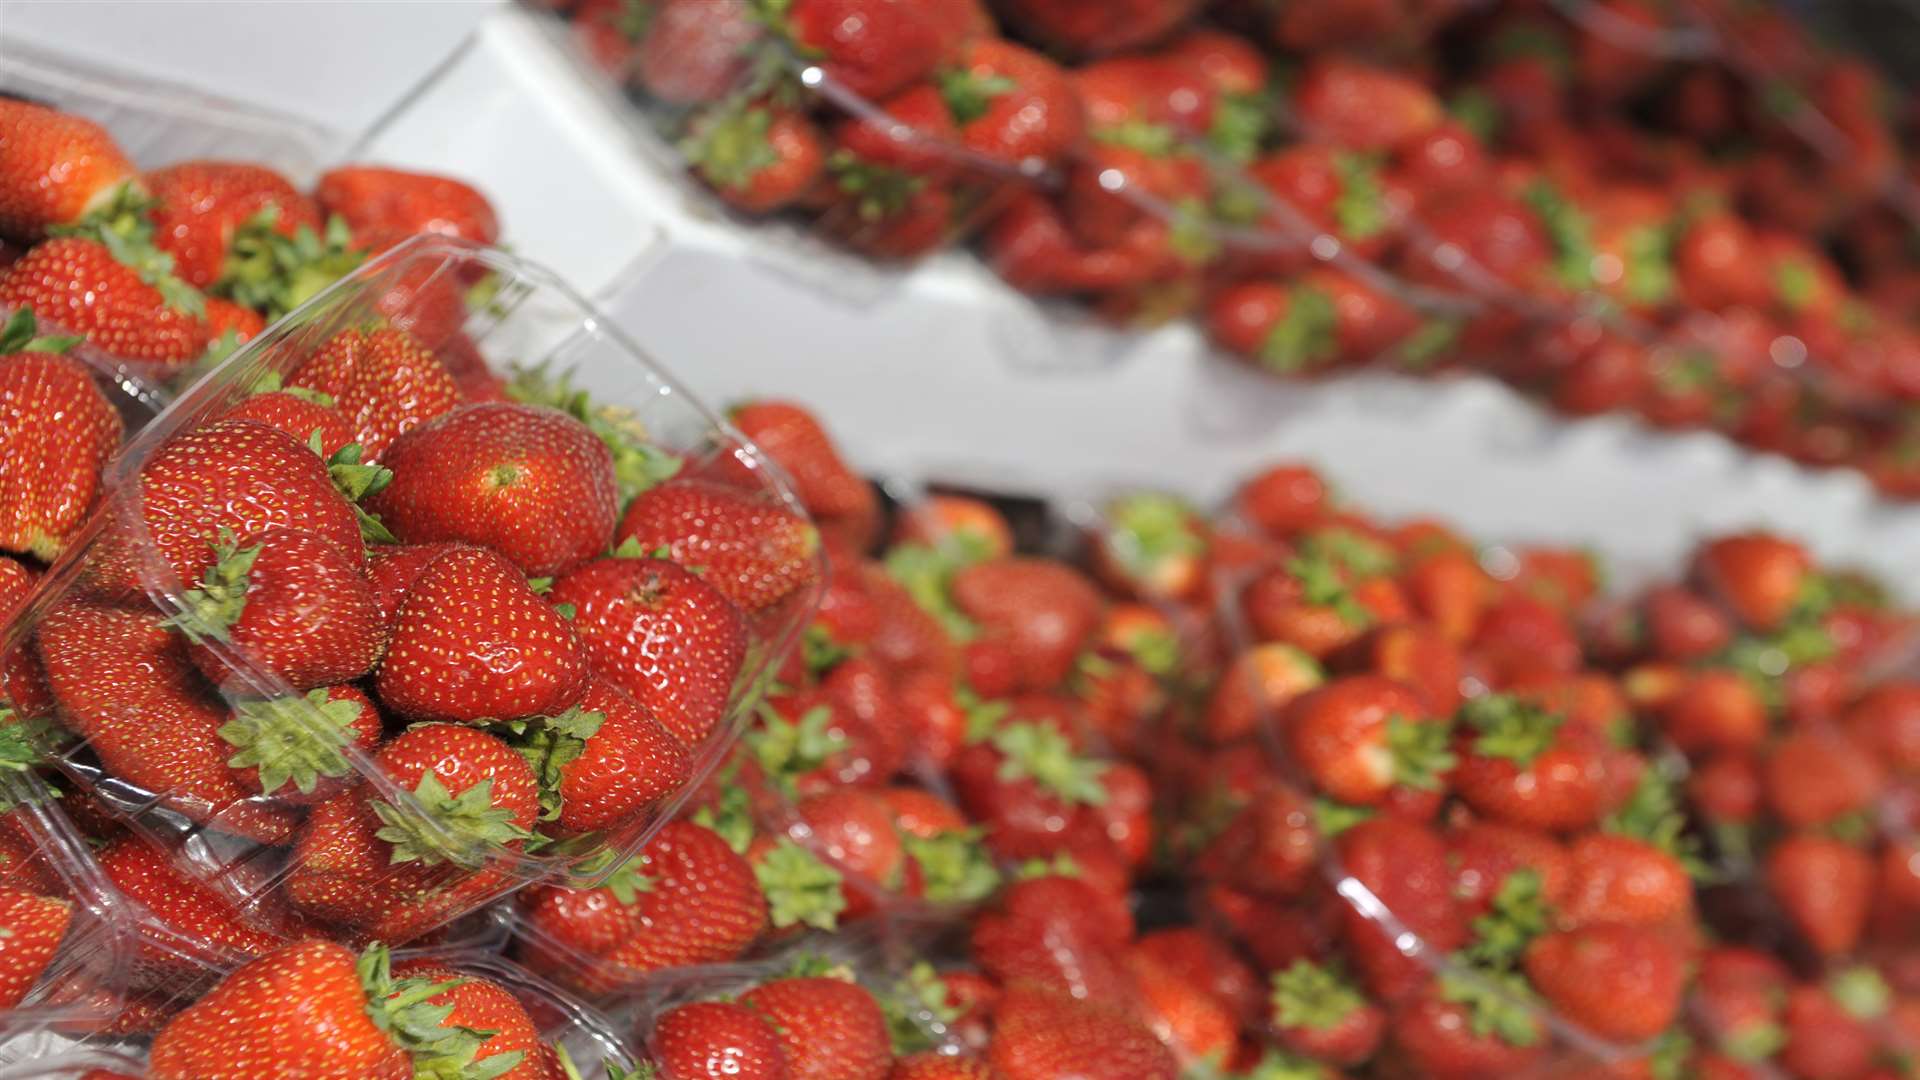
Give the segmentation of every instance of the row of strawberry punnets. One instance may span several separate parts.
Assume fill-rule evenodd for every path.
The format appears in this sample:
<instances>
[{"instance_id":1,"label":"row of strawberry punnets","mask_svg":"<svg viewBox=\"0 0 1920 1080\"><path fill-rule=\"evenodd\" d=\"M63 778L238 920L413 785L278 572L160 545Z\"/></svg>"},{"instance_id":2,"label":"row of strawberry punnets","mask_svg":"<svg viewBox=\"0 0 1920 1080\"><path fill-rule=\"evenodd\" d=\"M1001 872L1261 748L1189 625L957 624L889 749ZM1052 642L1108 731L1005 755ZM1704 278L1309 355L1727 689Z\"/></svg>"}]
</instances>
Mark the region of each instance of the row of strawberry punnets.
<instances>
[{"instance_id":1,"label":"row of strawberry punnets","mask_svg":"<svg viewBox=\"0 0 1920 1080\"><path fill-rule=\"evenodd\" d=\"M621 80L719 199L753 216L795 212L860 250L899 258L957 244L977 230L981 256L1020 291L1084 303L1105 318L1138 325L1193 313L1222 348L1289 375L1377 364L1401 370L1486 369L1575 414L1628 410L1661 427L1705 427L1810 464L1857 466L1890 494L1904 493L1915 334L1903 301L1912 267L1881 219L1886 154L1810 159L1789 126L1728 88L1720 56L1639 57L1587 27L1637 22L1636 3L1596 21L1516 3L1464 10L1440 3L1381 20L1377 11L1298 18L1222 4L1205 23L1199 5L1161 5L1128 26L1129 52L1109 53L1110 14L1100 4L1004 4L999 28L978 4L586 3L560 4L586 63ZM1844 57L1807 65L1832 124L1878 147L1895 138L1863 103L1879 83ZM1076 65L1059 64L1019 40L1059 47Z\"/></svg>"}]
</instances>

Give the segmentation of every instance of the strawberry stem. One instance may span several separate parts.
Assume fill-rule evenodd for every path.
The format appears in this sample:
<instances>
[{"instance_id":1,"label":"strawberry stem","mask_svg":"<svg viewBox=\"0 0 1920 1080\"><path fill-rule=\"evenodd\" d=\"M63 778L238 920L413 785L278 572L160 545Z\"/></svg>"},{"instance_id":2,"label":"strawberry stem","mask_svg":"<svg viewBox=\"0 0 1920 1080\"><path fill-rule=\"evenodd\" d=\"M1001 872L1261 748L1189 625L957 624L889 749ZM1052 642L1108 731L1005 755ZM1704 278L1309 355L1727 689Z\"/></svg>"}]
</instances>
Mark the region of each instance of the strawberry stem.
<instances>
[{"instance_id":1,"label":"strawberry stem","mask_svg":"<svg viewBox=\"0 0 1920 1080\"><path fill-rule=\"evenodd\" d=\"M234 769L257 767L261 792L270 796L290 782L302 794L312 794L322 777L335 778L347 775L352 766L342 750L354 741L352 731L363 707L352 699L331 700L328 689L318 688L300 697L245 700L235 705L231 719L217 730L220 737L238 751L226 763Z\"/></svg>"}]
</instances>

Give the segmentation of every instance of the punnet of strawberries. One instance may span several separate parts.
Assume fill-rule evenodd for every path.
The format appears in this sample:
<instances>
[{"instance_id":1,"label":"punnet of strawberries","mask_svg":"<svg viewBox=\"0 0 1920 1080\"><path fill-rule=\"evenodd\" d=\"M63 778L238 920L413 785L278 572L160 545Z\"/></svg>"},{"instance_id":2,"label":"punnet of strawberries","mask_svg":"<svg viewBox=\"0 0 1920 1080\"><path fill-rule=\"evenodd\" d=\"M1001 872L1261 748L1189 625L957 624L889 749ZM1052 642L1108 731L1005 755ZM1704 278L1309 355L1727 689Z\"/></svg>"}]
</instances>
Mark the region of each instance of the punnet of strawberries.
<instances>
[{"instance_id":1,"label":"punnet of strawberries","mask_svg":"<svg viewBox=\"0 0 1920 1080\"><path fill-rule=\"evenodd\" d=\"M1812 466L1852 466L1895 497L1920 492L1913 404L1920 399L1920 331L1913 318L1920 183L1909 150L1920 131L1899 87L1860 59L1822 44L1776 5L1708 0L1567 0L1560 2L1128 0L535 0L559 14L582 65L625 86L645 124L678 147L696 181L748 219L780 215L853 252L891 262L967 245L1019 292L1076 302L1104 321L1137 327L1189 316L1219 351L1276 376L1316 376L1364 367L1404 374L1482 370L1569 415L1626 413L1658 428L1707 429Z\"/></svg>"}]
</instances>

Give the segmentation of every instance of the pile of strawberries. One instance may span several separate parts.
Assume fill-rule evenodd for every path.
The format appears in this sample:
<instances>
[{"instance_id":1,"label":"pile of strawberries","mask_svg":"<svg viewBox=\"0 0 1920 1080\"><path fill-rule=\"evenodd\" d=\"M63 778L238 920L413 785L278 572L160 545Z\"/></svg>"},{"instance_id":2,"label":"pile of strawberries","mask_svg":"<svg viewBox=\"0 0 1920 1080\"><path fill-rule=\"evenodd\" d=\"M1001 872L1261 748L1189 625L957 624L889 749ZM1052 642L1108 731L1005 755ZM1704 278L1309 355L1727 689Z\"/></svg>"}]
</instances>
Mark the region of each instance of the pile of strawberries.
<instances>
[{"instance_id":1,"label":"pile of strawberries","mask_svg":"<svg viewBox=\"0 0 1920 1080\"><path fill-rule=\"evenodd\" d=\"M1911 317L1920 190L1904 154L1914 114L1868 65L1822 49L1771 5L1589 0L1558 4L1334 1L1305 10L1258 2L1035 0L981 0L544 0L568 18L585 59L625 84L721 200L752 216L784 211L865 255L900 260L969 241L1012 286L1039 297L1070 297L1129 325L1193 315L1220 349L1276 374L1311 375L1369 365L1418 374L1460 368L1489 371L1569 414L1627 411L1658 427L1707 428L1808 464L1858 467L1890 495L1920 491L1913 406L1920 397L1920 335Z\"/></svg>"}]
</instances>

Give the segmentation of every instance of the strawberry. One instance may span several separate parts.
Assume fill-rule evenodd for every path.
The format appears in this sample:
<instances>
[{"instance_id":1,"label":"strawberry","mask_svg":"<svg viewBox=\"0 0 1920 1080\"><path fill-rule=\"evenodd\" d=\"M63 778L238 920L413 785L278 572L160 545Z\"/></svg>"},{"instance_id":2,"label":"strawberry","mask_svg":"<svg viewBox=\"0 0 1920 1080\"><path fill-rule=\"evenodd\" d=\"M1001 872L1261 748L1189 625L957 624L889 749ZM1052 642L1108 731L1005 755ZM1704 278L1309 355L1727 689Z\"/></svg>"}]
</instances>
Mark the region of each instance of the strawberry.
<instances>
[{"instance_id":1,"label":"strawberry","mask_svg":"<svg viewBox=\"0 0 1920 1080\"><path fill-rule=\"evenodd\" d=\"M290 238L302 227L318 235L322 227L318 208L281 175L266 167L250 164L205 160L183 162L145 174L143 179L154 203L151 213L155 246L173 256L174 272L193 287L206 290L223 276L230 248L242 229L273 231Z\"/></svg>"},{"instance_id":2,"label":"strawberry","mask_svg":"<svg viewBox=\"0 0 1920 1080\"><path fill-rule=\"evenodd\" d=\"M1442 776L1456 764L1448 749L1449 731L1446 720L1429 715L1418 695L1399 683L1376 676L1364 675L1337 679L1294 700L1288 707L1281 727L1294 758L1319 789L1340 802L1358 805L1376 805L1396 786L1429 791L1439 790Z\"/></svg>"},{"instance_id":3,"label":"strawberry","mask_svg":"<svg viewBox=\"0 0 1920 1080\"><path fill-rule=\"evenodd\" d=\"M523 958L591 993L600 993L629 983L651 972L690 965L724 963L741 954L768 929L769 911L752 866L714 831L692 821L680 820L666 824L634 859L615 870L604 886L586 891L539 886L523 898L525 917L536 933L525 944Z\"/></svg>"},{"instance_id":4,"label":"strawberry","mask_svg":"<svg viewBox=\"0 0 1920 1080\"><path fill-rule=\"evenodd\" d=\"M1033 983L1017 982L1009 986L996 1011L996 1026L987 1056L995 1074L1007 1080L1056 1080L1067 1075L1089 1080L1176 1080L1180 1068L1170 1051L1109 999L1082 1000Z\"/></svg>"},{"instance_id":5,"label":"strawberry","mask_svg":"<svg viewBox=\"0 0 1920 1080\"><path fill-rule=\"evenodd\" d=\"M352 766L343 750L349 745L370 754L382 736L382 718L370 698L351 685L338 685L310 690L304 697L246 698L233 703L230 719L217 730L234 752L227 762L241 786L291 803L312 804L329 799L353 783Z\"/></svg>"},{"instance_id":6,"label":"strawberry","mask_svg":"<svg viewBox=\"0 0 1920 1080\"><path fill-rule=\"evenodd\" d=\"M991 36L981 36L964 44L954 65L938 78L966 146L991 160L1015 167L1049 167L1060 163L1083 142L1087 121L1072 83L1061 68L1036 52Z\"/></svg>"},{"instance_id":7,"label":"strawberry","mask_svg":"<svg viewBox=\"0 0 1920 1080\"><path fill-rule=\"evenodd\" d=\"M707 582L748 613L757 613L811 587L818 575L819 532L805 519L782 506L740 489L707 480L675 479L643 492L628 505L614 536L617 547L630 542L646 553L665 548L673 561L700 568Z\"/></svg>"},{"instance_id":8,"label":"strawberry","mask_svg":"<svg viewBox=\"0 0 1920 1080\"><path fill-rule=\"evenodd\" d=\"M374 755L374 765L414 797L412 806L391 806L365 784L315 806L298 834L285 881L288 897L301 911L386 940L403 941L433 927L511 887L509 879L486 868L502 854L518 849L539 815L539 782L525 758L490 733L460 725L431 723L415 725L389 741Z\"/></svg>"},{"instance_id":9,"label":"strawberry","mask_svg":"<svg viewBox=\"0 0 1920 1080\"><path fill-rule=\"evenodd\" d=\"M333 335L286 380L287 387L325 394L354 424L354 441L361 445L369 461L378 460L392 442L402 434L456 408L461 395L443 364L403 330L385 329L366 331L349 329Z\"/></svg>"},{"instance_id":10,"label":"strawberry","mask_svg":"<svg viewBox=\"0 0 1920 1080\"><path fill-rule=\"evenodd\" d=\"M730 1001L706 1001L679 1005L665 1012L655 1024L648 1050L665 1077L675 1080L789 1080L791 1075L781 1035L752 1007Z\"/></svg>"},{"instance_id":11,"label":"strawberry","mask_svg":"<svg viewBox=\"0 0 1920 1080\"><path fill-rule=\"evenodd\" d=\"M1336 237L1359 258L1374 262L1384 253L1395 234L1394 209L1387 203L1378 169L1373 161L1357 152L1318 144L1302 144L1263 157L1250 167L1247 173L1281 204L1297 212L1308 226Z\"/></svg>"},{"instance_id":12,"label":"strawberry","mask_svg":"<svg viewBox=\"0 0 1920 1080\"><path fill-rule=\"evenodd\" d=\"M634 825L686 783L692 773L687 750L660 721L617 686L599 677L590 681L582 700L566 713L531 725L517 744L535 765L546 792L553 832L564 836Z\"/></svg>"},{"instance_id":13,"label":"strawberry","mask_svg":"<svg viewBox=\"0 0 1920 1080\"><path fill-rule=\"evenodd\" d=\"M1183 1062L1201 1063L1225 1061L1238 1047L1238 1025L1226 1004L1151 957L1130 948L1122 962L1131 976L1141 1022Z\"/></svg>"},{"instance_id":14,"label":"strawberry","mask_svg":"<svg viewBox=\"0 0 1920 1080\"><path fill-rule=\"evenodd\" d=\"M459 541L493 548L533 576L551 576L605 551L619 509L612 457L607 447L586 425L554 409L509 403L462 405L399 436L382 454L382 464L393 471L393 481L370 496L367 505L403 543Z\"/></svg>"},{"instance_id":15,"label":"strawberry","mask_svg":"<svg viewBox=\"0 0 1920 1080\"><path fill-rule=\"evenodd\" d=\"M875 890L894 892L905 890L908 863L904 841L894 823L890 806L876 794L853 787L805 796L794 808L798 821L790 830L800 836L808 847L829 861L843 875L843 892L847 900L846 918L858 918L872 909Z\"/></svg>"},{"instance_id":16,"label":"strawberry","mask_svg":"<svg viewBox=\"0 0 1920 1080\"><path fill-rule=\"evenodd\" d=\"M695 105L720 100L738 88L748 76L757 45L767 29L756 13L729 5L717 9L701 0L665 0L646 9L647 21L632 65L639 84L649 95L674 105ZM582 20L587 14L584 7L575 17Z\"/></svg>"},{"instance_id":17,"label":"strawberry","mask_svg":"<svg viewBox=\"0 0 1920 1080\"><path fill-rule=\"evenodd\" d=\"M797 977L766 982L740 996L739 1003L759 1014L778 1033L792 1080L884 1080L893 1060L885 1017L869 992L850 981L831 977Z\"/></svg>"},{"instance_id":18,"label":"strawberry","mask_svg":"<svg viewBox=\"0 0 1920 1080\"><path fill-rule=\"evenodd\" d=\"M488 244L498 241L499 229L495 213L484 195L465 183L448 177L370 166L345 166L323 174L315 188L315 197L324 213L342 217L357 236L397 233L403 236L424 233Z\"/></svg>"},{"instance_id":19,"label":"strawberry","mask_svg":"<svg viewBox=\"0 0 1920 1080\"><path fill-rule=\"evenodd\" d=\"M423 572L443 555L464 546L452 542L420 545L379 545L369 550L368 582L385 623L390 626L397 617L401 602Z\"/></svg>"},{"instance_id":20,"label":"strawberry","mask_svg":"<svg viewBox=\"0 0 1920 1080\"><path fill-rule=\"evenodd\" d=\"M948 556L956 563L983 562L1012 555L1014 544L1011 527L1003 516L988 503L964 496L931 494L914 505L903 509L895 520L895 543L924 545Z\"/></svg>"},{"instance_id":21,"label":"strawberry","mask_svg":"<svg viewBox=\"0 0 1920 1080\"><path fill-rule=\"evenodd\" d=\"M1902 680L1891 680L1867 691L1849 706L1843 718L1844 729L1860 745L1868 748L1893 771L1900 773L1920 772L1920 684Z\"/></svg>"},{"instance_id":22,"label":"strawberry","mask_svg":"<svg viewBox=\"0 0 1920 1080\"><path fill-rule=\"evenodd\" d=\"M1660 707L1661 730L1679 749L1691 753L1718 751L1747 754L1759 749L1768 735L1769 720L1766 705L1752 681L1738 671L1710 668L1687 675L1684 682Z\"/></svg>"},{"instance_id":23,"label":"strawberry","mask_svg":"<svg viewBox=\"0 0 1920 1080\"><path fill-rule=\"evenodd\" d=\"M1368 819L1341 833L1335 844L1345 874L1364 888L1413 938L1414 955L1407 955L1394 940L1399 928L1390 929L1351 899L1340 912L1343 932L1359 976L1375 997L1390 1001L1402 997L1423 983L1429 962L1465 942L1467 926L1452 887L1444 841L1428 827L1387 816Z\"/></svg>"},{"instance_id":24,"label":"strawberry","mask_svg":"<svg viewBox=\"0 0 1920 1080\"><path fill-rule=\"evenodd\" d=\"M888 1080L995 1080L988 1065L980 1060L929 1051L900 1059L888 1075Z\"/></svg>"},{"instance_id":25,"label":"strawberry","mask_svg":"<svg viewBox=\"0 0 1920 1080\"><path fill-rule=\"evenodd\" d=\"M1851 814L1870 814L1881 798L1886 776L1882 765L1867 749L1842 734L1824 730L1803 730L1788 733L1775 740L1767 751L1764 768L1765 796L1775 815L1789 828L1819 827Z\"/></svg>"},{"instance_id":26,"label":"strawberry","mask_svg":"<svg viewBox=\"0 0 1920 1080\"><path fill-rule=\"evenodd\" d=\"M182 585L197 582L214 559L209 540L231 536L235 547L250 547L273 529L305 530L357 558L364 547L352 506L337 492L326 465L308 448L287 434L250 420L219 420L176 437L153 454L140 473L145 539L159 555L159 566L149 568L141 550L117 551L135 544L131 523L113 522L106 538L116 550L96 556L104 571L120 574L112 583L129 588L160 566L171 571Z\"/></svg>"},{"instance_id":27,"label":"strawberry","mask_svg":"<svg viewBox=\"0 0 1920 1080\"><path fill-rule=\"evenodd\" d=\"M1084 575L1061 563L1039 558L1007 557L962 568L950 583L953 603L965 615L979 625L982 636L1003 641L1015 652L1020 687L1036 690L1051 687L1064 679L1099 623L1101 597Z\"/></svg>"},{"instance_id":28,"label":"strawberry","mask_svg":"<svg viewBox=\"0 0 1920 1080\"><path fill-rule=\"evenodd\" d=\"M1571 868L1565 896L1558 912L1561 924L1574 928L1598 922L1616 922L1652 926L1668 922L1690 910L1693 890L1685 870L1675 857L1646 842L1625 836L1596 832L1582 835L1573 841L1569 854Z\"/></svg>"},{"instance_id":29,"label":"strawberry","mask_svg":"<svg viewBox=\"0 0 1920 1080\"><path fill-rule=\"evenodd\" d=\"M0 154L7 164L0 172L0 236L21 241L37 241L50 226L73 224L114 200L126 186L138 184L133 166L105 129L92 120L10 97L0 101Z\"/></svg>"},{"instance_id":30,"label":"strawberry","mask_svg":"<svg viewBox=\"0 0 1920 1080\"><path fill-rule=\"evenodd\" d=\"M0 549L28 553L47 561L55 557L95 503L106 461L118 447L124 429L120 417L81 364L58 355L59 341L35 337L32 312L17 311L0 330L0 483L9 494L0 510Z\"/></svg>"},{"instance_id":31,"label":"strawberry","mask_svg":"<svg viewBox=\"0 0 1920 1080\"><path fill-rule=\"evenodd\" d=\"M387 650L379 665L375 684L381 703L405 718L467 721L558 715L579 700L589 684L587 651L568 621L530 589L523 574L503 557L482 549L461 547L446 552L423 568L400 603ZM488 611L485 622L472 619L473 611Z\"/></svg>"},{"instance_id":32,"label":"strawberry","mask_svg":"<svg viewBox=\"0 0 1920 1080\"><path fill-rule=\"evenodd\" d=\"M1116 52L1149 45L1189 21L1203 5L1197 0L1130 0L1118 5L1080 0L1015 0L1006 6L1006 17L1011 27L1066 52L1076 54Z\"/></svg>"},{"instance_id":33,"label":"strawberry","mask_svg":"<svg viewBox=\"0 0 1920 1080\"><path fill-rule=\"evenodd\" d=\"M766 214L791 206L813 193L826 174L827 145L824 135L808 116L777 104L751 103L740 105L724 105L695 118L684 150L697 175L730 206L747 213Z\"/></svg>"},{"instance_id":34,"label":"strawberry","mask_svg":"<svg viewBox=\"0 0 1920 1080\"><path fill-rule=\"evenodd\" d=\"M729 420L792 478L796 495L809 512L822 521L848 518L877 524L877 501L871 485L844 461L833 441L815 416L799 405L770 399L741 405L729 412Z\"/></svg>"},{"instance_id":35,"label":"strawberry","mask_svg":"<svg viewBox=\"0 0 1920 1080\"><path fill-rule=\"evenodd\" d=\"M248 419L278 429L306 444L317 431L320 436L319 455L330 460L355 439L354 424L338 409L333 407L331 398L316 392L301 390L255 393L244 399L224 414L223 419Z\"/></svg>"},{"instance_id":36,"label":"strawberry","mask_svg":"<svg viewBox=\"0 0 1920 1080\"><path fill-rule=\"evenodd\" d=\"M1174 601L1194 595L1204 584L1208 534L1198 512L1176 497L1148 492L1123 496L1109 502L1103 509L1103 528L1097 533L1093 558L1097 574L1115 589L1148 601Z\"/></svg>"},{"instance_id":37,"label":"strawberry","mask_svg":"<svg viewBox=\"0 0 1920 1080\"><path fill-rule=\"evenodd\" d=\"M797 0L785 9L785 21L794 43L809 57L817 57L826 74L853 93L869 100L883 99L928 75L949 47L933 11L942 0Z\"/></svg>"},{"instance_id":38,"label":"strawberry","mask_svg":"<svg viewBox=\"0 0 1920 1080\"><path fill-rule=\"evenodd\" d=\"M484 1038L472 1029L442 1026L443 1011L422 1003L446 985L425 979L394 980L385 947L375 945L359 957L339 944L316 940L289 944L236 970L211 991L171 1019L153 1042L147 1074L154 1080L239 1080L271 1075L398 1077L408 1075L416 1060L424 1067L429 1056L470 1057Z\"/></svg>"},{"instance_id":39,"label":"strawberry","mask_svg":"<svg viewBox=\"0 0 1920 1080\"><path fill-rule=\"evenodd\" d=\"M470 1059L459 1062L464 1068L482 1072L496 1080L543 1080L540 1034L526 1007L502 984L477 976L465 975L432 959L417 959L393 965L393 975L404 979L423 980L447 988L425 1000L424 1005L449 1011L439 1026L482 1033L478 1047L470 1051Z\"/></svg>"},{"instance_id":40,"label":"strawberry","mask_svg":"<svg viewBox=\"0 0 1920 1080\"><path fill-rule=\"evenodd\" d=\"M1546 1032L1528 1007L1529 996L1518 976L1465 968L1430 979L1420 991L1400 1002L1390 1015L1389 1028L1394 1045L1416 1075L1445 1080L1469 1080L1481 1077L1530 1075L1537 1067L1548 1046Z\"/></svg>"},{"instance_id":41,"label":"strawberry","mask_svg":"<svg viewBox=\"0 0 1920 1080\"><path fill-rule=\"evenodd\" d=\"M699 746L723 717L748 646L747 629L739 609L703 577L662 559L606 558L585 564L558 577L549 593L550 602L574 608L573 626L596 673L624 690L690 748Z\"/></svg>"},{"instance_id":42,"label":"strawberry","mask_svg":"<svg viewBox=\"0 0 1920 1080\"><path fill-rule=\"evenodd\" d=\"M283 937L250 924L227 896L177 870L161 852L140 839L128 835L111 842L94 855L102 871L121 895L145 908L145 913L173 933L186 936L196 943L248 957L263 956L284 944ZM190 978L202 974L193 963L181 960L165 945L141 948L139 961L155 970L141 973L147 978L172 976Z\"/></svg>"},{"instance_id":43,"label":"strawberry","mask_svg":"<svg viewBox=\"0 0 1920 1080\"><path fill-rule=\"evenodd\" d=\"M938 181L949 179L957 170L958 127L937 84L922 81L880 102L879 115L848 117L833 128L835 149L829 165L843 194L869 196L856 201L865 217L888 211L897 194L895 187L925 192L939 189Z\"/></svg>"},{"instance_id":44,"label":"strawberry","mask_svg":"<svg viewBox=\"0 0 1920 1080\"><path fill-rule=\"evenodd\" d=\"M1563 715L1511 696L1497 694L1478 697L1462 708L1459 763L1453 775L1454 788L1467 804L1489 818L1517 825L1555 831L1570 831L1592 826L1609 807L1607 746L1604 733L1584 726L1570 726Z\"/></svg>"},{"instance_id":45,"label":"strawberry","mask_svg":"<svg viewBox=\"0 0 1920 1080\"><path fill-rule=\"evenodd\" d=\"M1748 533L1714 539L1695 551L1691 573L1707 591L1720 600L1746 627L1763 632L1778 629L1804 600L1812 578L1812 559L1805 549L1793 542L1762 533Z\"/></svg>"},{"instance_id":46,"label":"strawberry","mask_svg":"<svg viewBox=\"0 0 1920 1080\"><path fill-rule=\"evenodd\" d=\"M1810 832L1800 832L1782 839L1766 853L1765 880L1770 894L1802 937L1823 957L1840 956L1852 952L1864 929L1872 899L1875 870L1870 856L1851 844Z\"/></svg>"},{"instance_id":47,"label":"strawberry","mask_svg":"<svg viewBox=\"0 0 1920 1080\"><path fill-rule=\"evenodd\" d=\"M1574 930L1544 934L1529 946L1524 959L1526 973L1537 989L1567 1020L1601 1037L1627 1042L1649 1039L1668 1029L1678 1015L1686 979L1685 960L1676 945L1657 929L1618 923L1593 923Z\"/></svg>"},{"instance_id":48,"label":"strawberry","mask_svg":"<svg viewBox=\"0 0 1920 1080\"><path fill-rule=\"evenodd\" d=\"M223 831L267 841L282 840L292 826L283 813L247 802L252 796L227 763L234 749L217 734L227 719L227 710L197 676L181 638L169 632L157 616L70 599L48 612L38 628L37 645L53 696L59 702L59 722L87 740L89 749L118 780L162 798L169 808Z\"/></svg>"},{"instance_id":49,"label":"strawberry","mask_svg":"<svg viewBox=\"0 0 1920 1080\"><path fill-rule=\"evenodd\" d=\"M1685 663L1710 657L1725 648L1733 636L1732 623L1723 611L1690 590L1669 584L1652 589L1641 602L1649 648L1654 656L1666 661Z\"/></svg>"},{"instance_id":50,"label":"strawberry","mask_svg":"<svg viewBox=\"0 0 1920 1080\"><path fill-rule=\"evenodd\" d=\"M1035 858L1048 856L1071 838L1106 837L1108 830L1101 817L1111 799L1109 781L1132 767L1094 760L1079 754L1070 742L1056 730L1038 721L1006 723L987 740L965 748L955 759L950 773L959 801L971 818L983 824L988 845L1003 858Z\"/></svg>"},{"instance_id":51,"label":"strawberry","mask_svg":"<svg viewBox=\"0 0 1920 1080\"><path fill-rule=\"evenodd\" d=\"M0 1005L10 1009L17 1007L34 988L51 963L67 931L72 915L72 903L38 894L12 886L0 886L0 927L6 932L0 938Z\"/></svg>"},{"instance_id":52,"label":"strawberry","mask_svg":"<svg viewBox=\"0 0 1920 1080\"><path fill-rule=\"evenodd\" d=\"M211 545L212 563L179 600L181 612L169 622L192 642L189 652L201 671L222 686L240 690L263 677L279 679L296 691L346 682L370 672L385 646L386 630L364 572L363 557L357 545L350 553L317 533L294 529L271 529L242 548L227 533Z\"/></svg>"},{"instance_id":53,"label":"strawberry","mask_svg":"<svg viewBox=\"0 0 1920 1080\"><path fill-rule=\"evenodd\" d=\"M78 236L60 237L40 243L0 274L0 304L32 309L44 324L80 335L91 345L115 357L152 366L161 374L171 373L198 359L208 344L207 328L201 319L200 296L159 268L143 272L117 260L107 244Z\"/></svg>"},{"instance_id":54,"label":"strawberry","mask_svg":"<svg viewBox=\"0 0 1920 1080\"><path fill-rule=\"evenodd\" d=\"M1291 1051L1337 1066L1354 1067L1370 1059L1382 1041L1386 1018L1380 1007L1367 1000L1358 989L1347 982L1338 971L1303 960L1272 976L1272 1018L1278 1040Z\"/></svg>"},{"instance_id":55,"label":"strawberry","mask_svg":"<svg viewBox=\"0 0 1920 1080\"><path fill-rule=\"evenodd\" d=\"M1567 852L1550 833L1494 822L1474 821L1448 830L1449 860L1454 870L1454 893L1468 913L1478 919L1489 914L1511 916L1516 901L1553 907L1563 901L1570 878L1570 860Z\"/></svg>"},{"instance_id":56,"label":"strawberry","mask_svg":"<svg viewBox=\"0 0 1920 1080\"><path fill-rule=\"evenodd\" d=\"M1445 115L1433 93L1409 76L1347 59L1326 58L1315 61L1300 75L1293 88L1293 105L1304 128L1315 136L1353 151L1386 151L1436 127Z\"/></svg>"},{"instance_id":57,"label":"strawberry","mask_svg":"<svg viewBox=\"0 0 1920 1080\"><path fill-rule=\"evenodd\" d=\"M1887 1011L1888 988L1870 968L1839 972L1825 986L1814 984L1795 986L1788 994L1782 1020L1787 1039L1778 1056L1779 1063L1793 1076L1825 1080L1868 1076L1879 1042L1874 1029Z\"/></svg>"},{"instance_id":58,"label":"strawberry","mask_svg":"<svg viewBox=\"0 0 1920 1080\"><path fill-rule=\"evenodd\" d=\"M1150 957L1191 984L1227 1004L1235 1016L1250 1016L1267 1005L1266 987L1249 965L1226 940L1207 930L1194 926L1178 926L1143 933L1132 947L1134 952Z\"/></svg>"},{"instance_id":59,"label":"strawberry","mask_svg":"<svg viewBox=\"0 0 1920 1080\"><path fill-rule=\"evenodd\" d=\"M1023 979L1039 982L1072 994L1102 1000L1118 1000L1127 978L1119 966L1120 952L1133 933L1134 920L1123 899L1107 895L1083 878L1052 873L1016 881L1001 893L992 908L974 918L970 939L971 953L981 969L1006 985Z\"/></svg>"}]
</instances>

